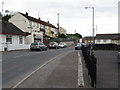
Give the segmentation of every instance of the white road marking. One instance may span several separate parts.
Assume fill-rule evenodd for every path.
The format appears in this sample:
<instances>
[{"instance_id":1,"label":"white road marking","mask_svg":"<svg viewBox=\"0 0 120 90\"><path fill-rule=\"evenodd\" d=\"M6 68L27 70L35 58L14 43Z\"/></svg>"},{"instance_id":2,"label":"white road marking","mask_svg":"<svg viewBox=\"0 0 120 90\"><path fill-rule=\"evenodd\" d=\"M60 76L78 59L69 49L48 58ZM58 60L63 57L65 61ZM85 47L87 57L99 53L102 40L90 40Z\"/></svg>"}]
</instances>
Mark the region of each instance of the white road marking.
<instances>
[{"instance_id":1,"label":"white road marking","mask_svg":"<svg viewBox=\"0 0 120 90\"><path fill-rule=\"evenodd\" d=\"M28 54L27 54L16 56L13 58L18 58L28 56L30 55L43 53L46 51L41 51L43 52L31 52Z\"/></svg>"},{"instance_id":2,"label":"white road marking","mask_svg":"<svg viewBox=\"0 0 120 90\"><path fill-rule=\"evenodd\" d=\"M23 55L16 56L13 58L17 58L27 56L32 55L30 54L27 54Z\"/></svg>"},{"instance_id":3,"label":"white road marking","mask_svg":"<svg viewBox=\"0 0 120 90\"><path fill-rule=\"evenodd\" d=\"M84 85L83 73L82 62L80 53L78 51L78 85L79 87L83 87Z\"/></svg>"}]
</instances>

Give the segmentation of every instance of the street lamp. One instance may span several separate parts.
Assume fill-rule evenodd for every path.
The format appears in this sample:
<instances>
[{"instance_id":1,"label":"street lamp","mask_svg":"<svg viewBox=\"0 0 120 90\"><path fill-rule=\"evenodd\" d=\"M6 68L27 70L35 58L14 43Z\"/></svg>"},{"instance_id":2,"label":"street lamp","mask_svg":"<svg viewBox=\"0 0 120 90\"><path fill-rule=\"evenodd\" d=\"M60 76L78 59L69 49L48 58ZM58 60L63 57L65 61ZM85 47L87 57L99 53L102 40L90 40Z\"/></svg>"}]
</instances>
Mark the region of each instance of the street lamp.
<instances>
[{"instance_id":1,"label":"street lamp","mask_svg":"<svg viewBox=\"0 0 120 90\"><path fill-rule=\"evenodd\" d=\"M93 28L92 34L93 40L93 44L95 44L94 33L95 33L94 24L94 7L85 7L85 9L91 8L92 10L93 15L92 18L93 19L92 24L92 30Z\"/></svg>"}]
</instances>

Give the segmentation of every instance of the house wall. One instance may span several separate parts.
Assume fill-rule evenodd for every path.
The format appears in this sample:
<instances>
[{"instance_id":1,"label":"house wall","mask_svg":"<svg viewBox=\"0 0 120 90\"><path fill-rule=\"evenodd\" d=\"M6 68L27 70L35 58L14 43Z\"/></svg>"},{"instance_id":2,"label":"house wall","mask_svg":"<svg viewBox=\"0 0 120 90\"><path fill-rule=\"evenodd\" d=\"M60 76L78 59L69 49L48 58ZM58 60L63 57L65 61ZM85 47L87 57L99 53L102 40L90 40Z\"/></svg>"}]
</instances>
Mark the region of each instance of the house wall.
<instances>
[{"instance_id":1,"label":"house wall","mask_svg":"<svg viewBox=\"0 0 120 90\"><path fill-rule=\"evenodd\" d=\"M120 44L120 40L116 40L106 39L105 40L101 39L99 39L95 40L95 43L98 44L108 44L109 43Z\"/></svg>"},{"instance_id":2,"label":"house wall","mask_svg":"<svg viewBox=\"0 0 120 90\"><path fill-rule=\"evenodd\" d=\"M25 40L26 38L27 37L23 36L23 44L19 44L19 36L17 36L13 35L12 38L12 44L6 43L6 35L4 35L0 34L0 51L5 51L5 49L6 47L8 51L15 50L28 49L30 48L30 45L29 44L25 44Z\"/></svg>"},{"instance_id":3,"label":"house wall","mask_svg":"<svg viewBox=\"0 0 120 90\"><path fill-rule=\"evenodd\" d=\"M13 17L9 19L10 20L8 21L12 23L24 32L30 32L28 28L29 27L29 23L28 19L23 16L19 13L16 13Z\"/></svg>"},{"instance_id":4,"label":"house wall","mask_svg":"<svg viewBox=\"0 0 120 90\"><path fill-rule=\"evenodd\" d=\"M61 27L59 29L59 33L61 34L65 34L66 36L66 30Z\"/></svg>"},{"instance_id":5,"label":"house wall","mask_svg":"<svg viewBox=\"0 0 120 90\"><path fill-rule=\"evenodd\" d=\"M21 29L23 32L28 32L32 34L26 37L26 40L25 41L26 44L30 44L34 42L34 35L36 32L37 34L41 34L40 27L41 27L40 23L34 22L27 19L27 18L22 15L20 13L15 14L11 19L9 19L9 22L12 22L14 25L17 26L18 28ZM41 39L42 42L43 42L43 37ZM20 17L18 18L18 17ZM44 34L42 33L42 34ZM42 35L43 36L43 35Z\"/></svg>"}]
</instances>

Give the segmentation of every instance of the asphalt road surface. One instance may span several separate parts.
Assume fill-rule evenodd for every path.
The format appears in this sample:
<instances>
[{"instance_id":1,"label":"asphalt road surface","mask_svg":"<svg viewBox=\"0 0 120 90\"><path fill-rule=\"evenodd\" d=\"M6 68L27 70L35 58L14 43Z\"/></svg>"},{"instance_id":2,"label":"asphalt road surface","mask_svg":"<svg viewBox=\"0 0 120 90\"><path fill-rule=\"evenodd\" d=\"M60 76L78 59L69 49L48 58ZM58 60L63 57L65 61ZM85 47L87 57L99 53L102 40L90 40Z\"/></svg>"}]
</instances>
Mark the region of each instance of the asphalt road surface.
<instances>
[{"instance_id":1,"label":"asphalt road surface","mask_svg":"<svg viewBox=\"0 0 120 90\"><path fill-rule=\"evenodd\" d=\"M68 48L60 49L52 49L45 51L21 51L9 52L3 53L2 58L3 56L2 61L3 59L2 64L2 78L3 88L11 88L17 83L23 79L25 77L35 70L35 69L39 67L48 61L54 58L60 56L58 55L64 54L70 51L73 51L74 49L74 47L66 47Z\"/></svg>"}]
</instances>

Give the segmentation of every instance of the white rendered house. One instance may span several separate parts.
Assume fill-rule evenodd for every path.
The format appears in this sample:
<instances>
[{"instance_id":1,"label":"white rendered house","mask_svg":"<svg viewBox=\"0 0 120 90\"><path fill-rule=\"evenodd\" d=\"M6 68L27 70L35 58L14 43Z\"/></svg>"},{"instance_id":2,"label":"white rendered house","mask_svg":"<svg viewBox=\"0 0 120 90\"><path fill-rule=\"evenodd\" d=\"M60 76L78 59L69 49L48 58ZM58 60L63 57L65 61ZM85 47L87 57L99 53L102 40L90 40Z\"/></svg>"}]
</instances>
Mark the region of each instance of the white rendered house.
<instances>
[{"instance_id":1,"label":"white rendered house","mask_svg":"<svg viewBox=\"0 0 120 90\"><path fill-rule=\"evenodd\" d=\"M4 22L6 21L0 21L1 22L2 22L2 32L0 34L0 51L9 51L14 50L29 49L30 47L30 45L25 43L26 41L26 37L27 39L28 34L22 31L14 25L12 23Z\"/></svg>"}]
</instances>

